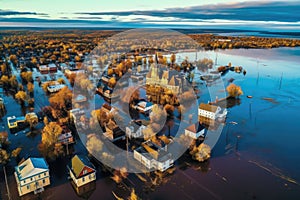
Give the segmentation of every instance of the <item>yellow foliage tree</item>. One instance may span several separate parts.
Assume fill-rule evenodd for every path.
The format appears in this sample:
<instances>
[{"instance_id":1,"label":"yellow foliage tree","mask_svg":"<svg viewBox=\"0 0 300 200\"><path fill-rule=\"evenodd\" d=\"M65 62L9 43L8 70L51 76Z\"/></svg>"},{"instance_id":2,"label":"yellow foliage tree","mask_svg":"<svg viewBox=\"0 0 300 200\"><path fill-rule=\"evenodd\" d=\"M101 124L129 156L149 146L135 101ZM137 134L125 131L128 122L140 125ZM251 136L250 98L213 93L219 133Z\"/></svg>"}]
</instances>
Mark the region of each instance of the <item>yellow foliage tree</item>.
<instances>
[{"instance_id":1,"label":"yellow foliage tree","mask_svg":"<svg viewBox=\"0 0 300 200\"><path fill-rule=\"evenodd\" d=\"M235 98L241 96L239 95L243 95L243 92L240 86L238 86L232 83L231 85L230 83L229 87L228 85L226 89L228 93L229 97L231 97Z\"/></svg>"}]
</instances>

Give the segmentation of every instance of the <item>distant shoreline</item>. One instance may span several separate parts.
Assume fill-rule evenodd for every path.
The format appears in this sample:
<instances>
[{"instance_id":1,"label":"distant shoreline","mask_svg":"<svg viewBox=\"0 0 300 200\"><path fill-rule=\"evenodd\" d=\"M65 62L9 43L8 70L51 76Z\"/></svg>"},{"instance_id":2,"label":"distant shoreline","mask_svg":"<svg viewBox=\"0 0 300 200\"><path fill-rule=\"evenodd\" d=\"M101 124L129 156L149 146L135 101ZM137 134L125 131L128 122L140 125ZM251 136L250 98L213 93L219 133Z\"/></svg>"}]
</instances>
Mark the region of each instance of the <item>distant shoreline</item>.
<instances>
[{"instance_id":1,"label":"distant shoreline","mask_svg":"<svg viewBox=\"0 0 300 200\"><path fill-rule=\"evenodd\" d=\"M226 35L231 34L231 36L255 36L260 37L264 35L266 37L271 36L269 37L291 38L300 39L300 32L292 31L266 31L258 30L236 29L213 29L215 28L207 29L208 28L200 29L201 28L197 29L189 28L185 29L181 28L166 28L172 30L180 32L186 34L214 34L223 36ZM117 31L125 31L133 28L122 28L100 27L54 27L56 28L50 27L0 27L0 32L5 31L30 31L53 30L85 30L89 31L90 30Z\"/></svg>"}]
</instances>

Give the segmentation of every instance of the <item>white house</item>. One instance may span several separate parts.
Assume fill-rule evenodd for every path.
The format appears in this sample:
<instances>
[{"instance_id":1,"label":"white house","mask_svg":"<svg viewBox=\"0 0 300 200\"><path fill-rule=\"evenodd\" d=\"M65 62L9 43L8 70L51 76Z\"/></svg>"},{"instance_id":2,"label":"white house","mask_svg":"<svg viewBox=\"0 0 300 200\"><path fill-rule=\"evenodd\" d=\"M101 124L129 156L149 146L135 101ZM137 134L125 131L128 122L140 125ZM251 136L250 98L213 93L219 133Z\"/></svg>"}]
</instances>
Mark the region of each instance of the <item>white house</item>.
<instances>
[{"instance_id":1,"label":"white house","mask_svg":"<svg viewBox=\"0 0 300 200\"><path fill-rule=\"evenodd\" d=\"M218 106L207 104L201 103L198 110L198 114L200 117L204 117L215 120L218 116L219 112L220 114L221 108Z\"/></svg>"},{"instance_id":2,"label":"white house","mask_svg":"<svg viewBox=\"0 0 300 200\"><path fill-rule=\"evenodd\" d=\"M67 145L75 143L75 141L71 131L67 126L61 126L62 130L63 129L62 133L58 136L58 143L65 145Z\"/></svg>"},{"instance_id":3,"label":"white house","mask_svg":"<svg viewBox=\"0 0 300 200\"><path fill-rule=\"evenodd\" d=\"M163 148L149 141L148 141L144 143L140 147L134 150L134 158L147 168L162 171L162 172L173 166L174 162L172 155Z\"/></svg>"},{"instance_id":4,"label":"white house","mask_svg":"<svg viewBox=\"0 0 300 200\"><path fill-rule=\"evenodd\" d=\"M75 155L71 160L71 161L68 166L67 165L69 171L70 177L77 188L92 182L96 180L96 171L94 168L93 164L85 157L77 155Z\"/></svg>"},{"instance_id":5,"label":"white house","mask_svg":"<svg viewBox=\"0 0 300 200\"><path fill-rule=\"evenodd\" d=\"M126 127L126 135L131 138L139 138L143 136L143 132L142 131L147 127L143 125L139 126L134 126Z\"/></svg>"},{"instance_id":6,"label":"white house","mask_svg":"<svg viewBox=\"0 0 300 200\"><path fill-rule=\"evenodd\" d=\"M15 173L14 173L17 184L19 195L20 196L32 192L37 193L43 191L45 186L50 185L50 178L48 165L45 160L44 158L29 158L23 162L19 165L15 167Z\"/></svg>"},{"instance_id":7,"label":"white house","mask_svg":"<svg viewBox=\"0 0 300 200\"><path fill-rule=\"evenodd\" d=\"M70 118L71 118L75 121L79 120L81 116L84 116L85 115L85 111L79 108L76 108L69 111L70 112L69 115L70 113Z\"/></svg>"},{"instance_id":8,"label":"white house","mask_svg":"<svg viewBox=\"0 0 300 200\"><path fill-rule=\"evenodd\" d=\"M49 85L47 88L48 92L53 93L58 91L67 86L63 84L56 84L54 85Z\"/></svg>"},{"instance_id":9,"label":"white house","mask_svg":"<svg viewBox=\"0 0 300 200\"><path fill-rule=\"evenodd\" d=\"M9 128L17 128L19 123L24 123L25 121L25 117L23 116L15 117L17 116L10 116L12 117L7 117L7 123Z\"/></svg>"},{"instance_id":10,"label":"white house","mask_svg":"<svg viewBox=\"0 0 300 200\"><path fill-rule=\"evenodd\" d=\"M200 136L204 136L205 132L205 127L203 126L198 122L196 123L191 125L185 129L185 135L190 137L194 139L196 139L200 137Z\"/></svg>"},{"instance_id":11,"label":"white house","mask_svg":"<svg viewBox=\"0 0 300 200\"><path fill-rule=\"evenodd\" d=\"M135 110L136 109L139 111L143 112L147 112L151 110L153 106L153 103L142 100L135 106Z\"/></svg>"}]
</instances>

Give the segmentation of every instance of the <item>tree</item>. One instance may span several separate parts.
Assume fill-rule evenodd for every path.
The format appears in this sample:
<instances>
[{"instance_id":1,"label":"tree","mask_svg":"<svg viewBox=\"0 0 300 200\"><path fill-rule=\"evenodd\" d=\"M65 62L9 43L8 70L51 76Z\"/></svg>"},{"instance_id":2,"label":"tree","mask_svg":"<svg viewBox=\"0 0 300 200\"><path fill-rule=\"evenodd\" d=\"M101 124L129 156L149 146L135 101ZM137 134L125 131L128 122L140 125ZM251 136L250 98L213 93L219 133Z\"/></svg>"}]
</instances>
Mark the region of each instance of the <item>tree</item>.
<instances>
[{"instance_id":1,"label":"tree","mask_svg":"<svg viewBox=\"0 0 300 200\"><path fill-rule=\"evenodd\" d=\"M176 55L173 53L170 58L171 63L174 64L176 60Z\"/></svg>"},{"instance_id":2,"label":"tree","mask_svg":"<svg viewBox=\"0 0 300 200\"><path fill-rule=\"evenodd\" d=\"M72 91L66 87L65 87L60 90L60 91L56 93L51 97L49 99L50 104L53 108L57 110L66 111L69 106L71 105L72 101Z\"/></svg>"},{"instance_id":3,"label":"tree","mask_svg":"<svg viewBox=\"0 0 300 200\"><path fill-rule=\"evenodd\" d=\"M97 135L92 133L87 136L87 141L86 146L87 148L90 153L98 153L102 150L103 146L103 142L101 140Z\"/></svg>"},{"instance_id":4,"label":"tree","mask_svg":"<svg viewBox=\"0 0 300 200\"><path fill-rule=\"evenodd\" d=\"M40 144L39 145L39 149L43 155L44 156L50 158L50 159L54 159L64 154L63 147L62 145L58 143L58 138L59 136L62 132L62 128L55 122L51 122L45 126L42 132L42 139Z\"/></svg>"},{"instance_id":5,"label":"tree","mask_svg":"<svg viewBox=\"0 0 300 200\"><path fill-rule=\"evenodd\" d=\"M9 153L5 150L0 148L0 164L5 165L7 164L10 158L10 157Z\"/></svg>"},{"instance_id":6,"label":"tree","mask_svg":"<svg viewBox=\"0 0 300 200\"><path fill-rule=\"evenodd\" d=\"M35 114L31 113L27 113L29 114L26 114L25 119L26 121L29 125L31 130L35 129L34 128L38 123L38 118Z\"/></svg>"},{"instance_id":7,"label":"tree","mask_svg":"<svg viewBox=\"0 0 300 200\"><path fill-rule=\"evenodd\" d=\"M59 84L65 84L65 80L62 78L58 78L57 81Z\"/></svg>"},{"instance_id":8,"label":"tree","mask_svg":"<svg viewBox=\"0 0 300 200\"><path fill-rule=\"evenodd\" d=\"M34 88L34 84L32 82L28 82L27 87L28 92L31 94L33 94Z\"/></svg>"},{"instance_id":9,"label":"tree","mask_svg":"<svg viewBox=\"0 0 300 200\"><path fill-rule=\"evenodd\" d=\"M14 75L9 78L9 83L12 88L17 89L18 85L18 81L16 80L16 76Z\"/></svg>"},{"instance_id":10,"label":"tree","mask_svg":"<svg viewBox=\"0 0 300 200\"><path fill-rule=\"evenodd\" d=\"M43 122L45 126L48 125L49 121L46 115L45 117L44 115Z\"/></svg>"},{"instance_id":11,"label":"tree","mask_svg":"<svg viewBox=\"0 0 300 200\"><path fill-rule=\"evenodd\" d=\"M9 60L16 66L16 65L18 61L18 59L16 55L13 54L9 56Z\"/></svg>"},{"instance_id":12,"label":"tree","mask_svg":"<svg viewBox=\"0 0 300 200\"><path fill-rule=\"evenodd\" d=\"M235 98L238 97L243 94L243 92L240 86L234 85L236 84L231 83L228 87L227 85L226 91L227 90L229 97Z\"/></svg>"},{"instance_id":13,"label":"tree","mask_svg":"<svg viewBox=\"0 0 300 200\"><path fill-rule=\"evenodd\" d=\"M207 71L207 70L212 68L213 64L213 60L207 58L203 58L203 59L196 61L196 65L198 68L198 70L203 71Z\"/></svg>"},{"instance_id":14,"label":"tree","mask_svg":"<svg viewBox=\"0 0 300 200\"><path fill-rule=\"evenodd\" d=\"M1 77L1 80L3 84L4 88L7 88L9 83L9 79L8 76L4 75Z\"/></svg>"},{"instance_id":15,"label":"tree","mask_svg":"<svg viewBox=\"0 0 300 200\"><path fill-rule=\"evenodd\" d=\"M7 145L8 143L8 133L6 131L2 131L1 133L0 131L0 144L3 145Z\"/></svg>"},{"instance_id":16,"label":"tree","mask_svg":"<svg viewBox=\"0 0 300 200\"><path fill-rule=\"evenodd\" d=\"M201 143L198 147L195 144L193 147L191 151L190 150L190 154L191 154L193 159L199 161L199 162L203 162L209 159L210 158L211 150L210 146L206 145L208 144Z\"/></svg>"},{"instance_id":17,"label":"tree","mask_svg":"<svg viewBox=\"0 0 300 200\"><path fill-rule=\"evenodd\" d=\"M21 105L24 105L26 100L27 100L27 96L26 92L22 91L18 91L15 95L15 97L19 102Z\"/></svg>"},{"instance_id":18,"label":"tree","mask_svg":"<svg viewBox=\"0 0 300 200\"><path fill-rule=\"evenodd\" d=\"M110 78L108 82L108 86L112 88L116 85L116 80L113 76L112 78Z\"/></svg>"},{"instance_id":19,"label":"tree","mask_svg":"<svg viewBox=\"0 0 300 200\"><path fill-rule=\"evenodd\" d=\"M42 131L42 142L44 145L49 147L54 145L58 141L58 137L62 132L62 128L55 122L50 122L50 123L46 125Z\"/></svg>"},{"instance_id":20,"label":"tree","mask_svg":"<svg viewBox=\"0 0 300 200\"><path fill-rule=\"evenodd\" d=\"M11 156L17 158L21 152L23 150L21 149L23 148L19 147L15 149L11 152Z\"/></svg>"}]
</instances>

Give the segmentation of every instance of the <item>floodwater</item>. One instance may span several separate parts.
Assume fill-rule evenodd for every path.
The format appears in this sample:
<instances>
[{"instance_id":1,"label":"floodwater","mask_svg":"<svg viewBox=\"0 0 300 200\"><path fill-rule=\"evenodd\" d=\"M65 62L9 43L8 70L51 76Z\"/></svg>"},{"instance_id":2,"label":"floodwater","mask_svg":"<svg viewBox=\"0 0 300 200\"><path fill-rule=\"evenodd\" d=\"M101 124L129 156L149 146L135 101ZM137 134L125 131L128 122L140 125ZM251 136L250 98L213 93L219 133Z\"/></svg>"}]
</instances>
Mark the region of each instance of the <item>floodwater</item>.
<instances>
[{"instance_id":1,"label":"floodwater","mask_svg":"<svg viewBox=\"0 0 300 200\"><path fill-rule=\"evenodd\" d=\"M227 122L218 141L212 151L212 157L208 162L200 164L196 162L192 162L188 155L184 155L176 163L176 169L174 174L166 176L159 184L150 186L142 181L134 174L130 174L124 184L118 185L111 180L110 175L99 172L97 176L96 188L89 194L87 199L115 199L112 190L117 196L127 199L131 188L135 188L137 195L143 199L283 199L300 199L300 156L299 152L300 130L299 115L300 105L300 48L280 48L278 49L244 49L217 51L208 51L197 54L197 58L208 57L217 61L217 66L225 65L231 62L233 66L242 66L247 72L246 76L229 71L222 79L225 87L229 84L228 80L234 78L233 82L241 87L244 93L240 98L240 104L228 109ZM84 199L77 196L65 175L65 182L62 177L59 182L47 188L37 199ZM205 102L211 100L205 84L199 85L201 101ZM12 175L9 176L11 192L17 200L14 180ZM6 199L4 182L1 177L1 195ZM190 60L195 60L195 53L185 53L182 57L189 56ZM52 171L54 181L60 173ZM60 170L66 172L65 163ZM253 97L247 99L247 94ZM148 180L147 176L141 175ZM34 199L31 195L29 199Z\"/></svg>"}]
</instances>

